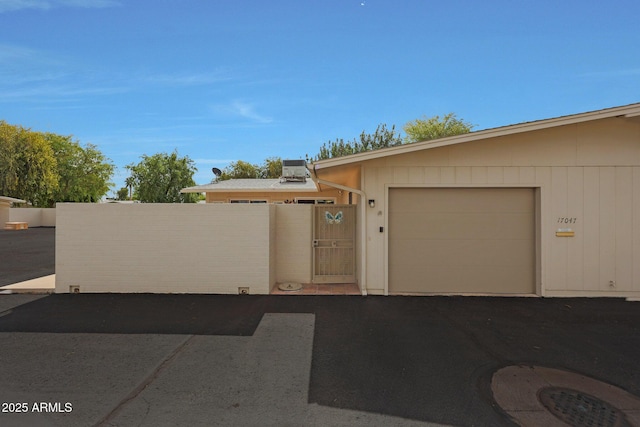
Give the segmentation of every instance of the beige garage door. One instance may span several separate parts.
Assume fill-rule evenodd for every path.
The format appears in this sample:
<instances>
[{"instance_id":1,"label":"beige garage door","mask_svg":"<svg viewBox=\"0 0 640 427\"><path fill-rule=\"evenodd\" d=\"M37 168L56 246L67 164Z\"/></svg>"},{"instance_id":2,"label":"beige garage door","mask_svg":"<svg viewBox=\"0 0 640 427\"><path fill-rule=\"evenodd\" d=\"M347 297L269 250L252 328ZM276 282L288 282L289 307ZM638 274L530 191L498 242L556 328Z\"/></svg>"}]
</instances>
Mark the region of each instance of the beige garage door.
<instances>
[{"instance_id":1,"label":"beige garage door","mask_svg":"<svg viewBox=\"0 0 640 427\"><path fill-rule=\"evenodd\" d=\"M534 189L516 188L391 188L389 192L389 294L454 293L479 293L524 294L535 293L535 230Z\"/></svg>"}]
</instances>

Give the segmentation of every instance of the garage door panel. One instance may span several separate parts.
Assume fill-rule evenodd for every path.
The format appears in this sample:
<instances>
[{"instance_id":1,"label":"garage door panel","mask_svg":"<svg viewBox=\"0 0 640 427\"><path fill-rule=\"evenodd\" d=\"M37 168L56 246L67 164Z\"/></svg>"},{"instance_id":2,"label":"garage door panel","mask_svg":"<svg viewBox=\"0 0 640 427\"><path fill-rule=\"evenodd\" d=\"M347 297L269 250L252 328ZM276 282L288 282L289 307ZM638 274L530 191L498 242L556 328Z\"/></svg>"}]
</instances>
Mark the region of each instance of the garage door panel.
<instances>
[{"instance_id":1,"label":"garage door panel","mask_svg":"<svg viewBox=\"0 0 640 427\"><path fill-rule=\"evenodd\" d=\"M528 267L530 263L526 260L534 256L530 240L512 240L506 243L494 240L463 240L449 241L445 240L437 241L409 240L400 244L390 245L390 251L394 252L395 261L392 267L403 269L407 267L419 268L423 265L444 265L455 268L483 265L498 267L505 265L518 265L522 267Z\"/></svg>"},{"instance_id":2,"label":"garage door panel","mask_svg":"<svg viewBox=\"0 0 640 427\"><path fill-rule=\"evenodd\" d=\"M389 190L389 237L388 241L389 267L389 292L398 294L441 293L484 293L523 294L535 292L535 206L533 189L521 188L394 188Z\"/></svg>"},{"instance_id":3,"label":"garage door panel","mask_svg":"<svg viewBox=\"0 0 640 427\"><path fill-rule=\"evenodd\" d=\"M501 215L493 213L435 213L427 215L423 213L398 213L393 215L389 225L394 231L394 239L485 239L491 239L498 236L502 239L522 239L531 237L531 230L527 229L528 224L532 224L534 219L533 213L510 213ZM411 223L412 227L402 227L407 223Z\"/></svg>"},{"instance_id":4,"label":"garage door panel","mask_svg":"<svg viewBox=\"0 0 640 427\"><path fill-rule=\"evenodd\" d=\"M498 269L488 266L478 266L474 268L458 269L445 268L440 266L425 266L422 277L418 278L412 275L399 272L397 279L397 293L410 294L425 294L432 293L436 294L459 293L489 293L514 294L514 287L517 283L529 280L529 270L516 267ZM438 288L437 283L448 283L450 288ZM528 290L521 293L528 294Z\"/></svg>"},{"instance_id":5,"label":"garage door panel","mask_svg":"<svg viewBox=\"0 0 640 427\"><path fill-rule=\"evenodd\" d=\"M402 188L395 188L391 190L389 209L390 213L397 212L410 212L423 213L446 212L450 213L457 212L493 212L497 213L512 212L533 212L533 197L523 192L521 188L506 188L502 189L490 188L466 188L444 189ZM417 193L426 190L430 192L416 197ZM457 193L453 195L446 190L452 190Z\"/></svg>"}]
</instances>

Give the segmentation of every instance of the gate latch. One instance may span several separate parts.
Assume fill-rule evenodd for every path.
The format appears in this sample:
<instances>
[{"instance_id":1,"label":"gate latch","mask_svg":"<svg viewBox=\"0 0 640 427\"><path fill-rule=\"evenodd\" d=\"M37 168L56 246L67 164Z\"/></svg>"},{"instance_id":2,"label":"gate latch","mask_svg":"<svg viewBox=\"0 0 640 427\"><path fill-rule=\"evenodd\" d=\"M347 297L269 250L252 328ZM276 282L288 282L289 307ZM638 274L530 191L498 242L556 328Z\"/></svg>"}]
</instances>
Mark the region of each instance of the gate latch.
<instances>
[{"instance_id":1,"label":"gate latch","mask_svg":"<svg viewBox=\"0 0 640 427\"><path fill-rule=\"evenodd\" d=\"M316 239L314 239L312 243L313 248L314 247L318 247L319 245L319 241Z\"/></svg>"}]
</instances>

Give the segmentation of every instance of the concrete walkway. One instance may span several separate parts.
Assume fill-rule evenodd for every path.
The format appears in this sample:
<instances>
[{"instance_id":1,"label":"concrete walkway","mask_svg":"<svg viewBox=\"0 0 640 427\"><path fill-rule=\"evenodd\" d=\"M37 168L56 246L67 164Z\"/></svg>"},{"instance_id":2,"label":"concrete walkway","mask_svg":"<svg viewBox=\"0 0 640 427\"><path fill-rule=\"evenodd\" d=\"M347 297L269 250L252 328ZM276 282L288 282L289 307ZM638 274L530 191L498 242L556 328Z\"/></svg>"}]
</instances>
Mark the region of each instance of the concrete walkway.
<instances>
[{"instance_id":1,"label":"concrete walkway","mask_svg":"<svg viewBox=\"0 0 640 427\"><path fill-rule=\"evenodd\" d=\"M0 287L0 294L22 293L41 294L47 294L55 292L55 274L51 275L45 276L13 284Z\"/></svg>"}]
</instances>

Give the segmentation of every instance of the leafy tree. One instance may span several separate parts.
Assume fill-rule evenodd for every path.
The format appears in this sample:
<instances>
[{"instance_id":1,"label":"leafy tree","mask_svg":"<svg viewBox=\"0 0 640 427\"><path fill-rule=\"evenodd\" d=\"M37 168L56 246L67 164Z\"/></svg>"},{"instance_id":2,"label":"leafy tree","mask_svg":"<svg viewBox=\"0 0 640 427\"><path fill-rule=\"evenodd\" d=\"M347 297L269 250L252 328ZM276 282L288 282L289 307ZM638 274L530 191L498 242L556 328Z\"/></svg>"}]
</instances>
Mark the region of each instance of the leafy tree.
<instances>
[{"instance_id":1,"label":"leafy tree","mask_svg":"<svg viewBox=\"0 0 640 427\"><path fill-rule=\"evenodd\" d=\"M260 174L262 178L280 178L282 175L282 159L279 157L270 157L265 159L264 163L261 168L261 174Z\"/></svg>"},{"instance_id":2,"label":"leafy tree","mask_svg":"<svg viewBox=\"0 0 640 427\"><path fill-rule=\"evenodd\" d=\"M59 184L50 201L51 206L57 202L97 202L108 192L111 185L110 180L114 170L114 165L99 151L95 145L89 144L83 147L77 142L73 141L71 136L63 136L50 133L45 133L44 137L50 143L57 161L57 171L59 178Z\"/></svg>"},{"instance_id":3,"label":"leafy tree","mask_svg":"<svg viewBox=\"0 0 640 427\"><path fill-rule=\"evenodd\" d=\"M417 142L431 140L440 138L468 133L473 129L474 125L457 117L455 113L450 113L441 117L437 115L429 118L424 115L424 118L411 121L404 125L403 129L407 135L406 140L407 143Z\"/></svg>"},{"instance_id":4,"label":"leafy tree","mask_svg":"<svg viewBox=\"0 0 640 427\"><path fill-rule=\"evenodd\" d=\"M0 120L0 193L6 195L23 199L35 206L42 207L49 206L51 197L58 188L58 177L56 169L57 163L52 148L42 134L18 126L10 125Z\"/></svg>"},{"instance_id":5,"label":"leafy tree","mask_svg":"<svg viewBox=\"0 0 640 427\"><path fill-rule=\"evenodd\" d=\"M240 160L233 162L222 171L222 175L217 180L242 179L259 179L280 178L282 175L282 159L279 157L270 157L265 159L262 165L254 164Z\"/></svg>"},{"instance_id":6,"label":"leafy tree","mask_svg":"<svg viewBox=\"0 0 640 427\"><path fill-rule=\"evenodd\" d=\"M130 164L125 167L132 173L127 182L132 184L134 191L134 198L142 202L153 203L194 203L199 199L199 195L194 193L179 193L182 188L196 185L193 179L193 175L197 170L193 161L187 156L179 158L177 150L170 154L164 153L159 153L152 156L143 155L141 161L137 164Z\"/></svg>"},{"instance_id":7,"label":"leafy tree","mask_svg":"<svg viewBox=\"0 0 640 427\"><path fill-rule=\"evenodd\" d=\"M130 199L129 198L129 191L128 187L123 187L118 190L116 195L116 199L121 201Z\"/></svg>"},{"instance_id":8,"label":"leafy tree","mask_svg":"<svg viewBox=\"0 0 640 427\"><path fill-rule=\"evenodd\" d=\"M63 136L50 133L40 133L18 126L10 125L0 120L0 193L11 194L29 201L33 206L52 207L59 201L82 202L97 202L108 192L114 167L110 162L94 145L89 144L85 147L72 140L72 136Z\"/></svg>"},{"instance_id":9,"label":"leafy tree","mask_svg":"<svg viewBox=\"0 0 640 427\"><path fill-rule=\"evenodd\" d=\"M220 180L238 179L247 178L260 178L262 175L262 171L260 165L253 164L240 160L235 162L231 162L229 166L225 167L222 172L222 175L217 179Z\"/></svg>"},{"instance_id":10,"label":"leafy tree","mask_svg":"<svg viewBox=\"0 0 640 427\"><path fill-rule=\"evenodd\" d=\"M359 138L346 143L343 139L337 139L324 144L317 155L306 160L310 161L314 161L338 157L368 151L395 146L402 144L403 140L400 134L396 133L395 125L392 125L391 130L387 128L386 124L379 124L374 133L370 135L364 131L360 134Z\"/></svg>"}]
</instances>

